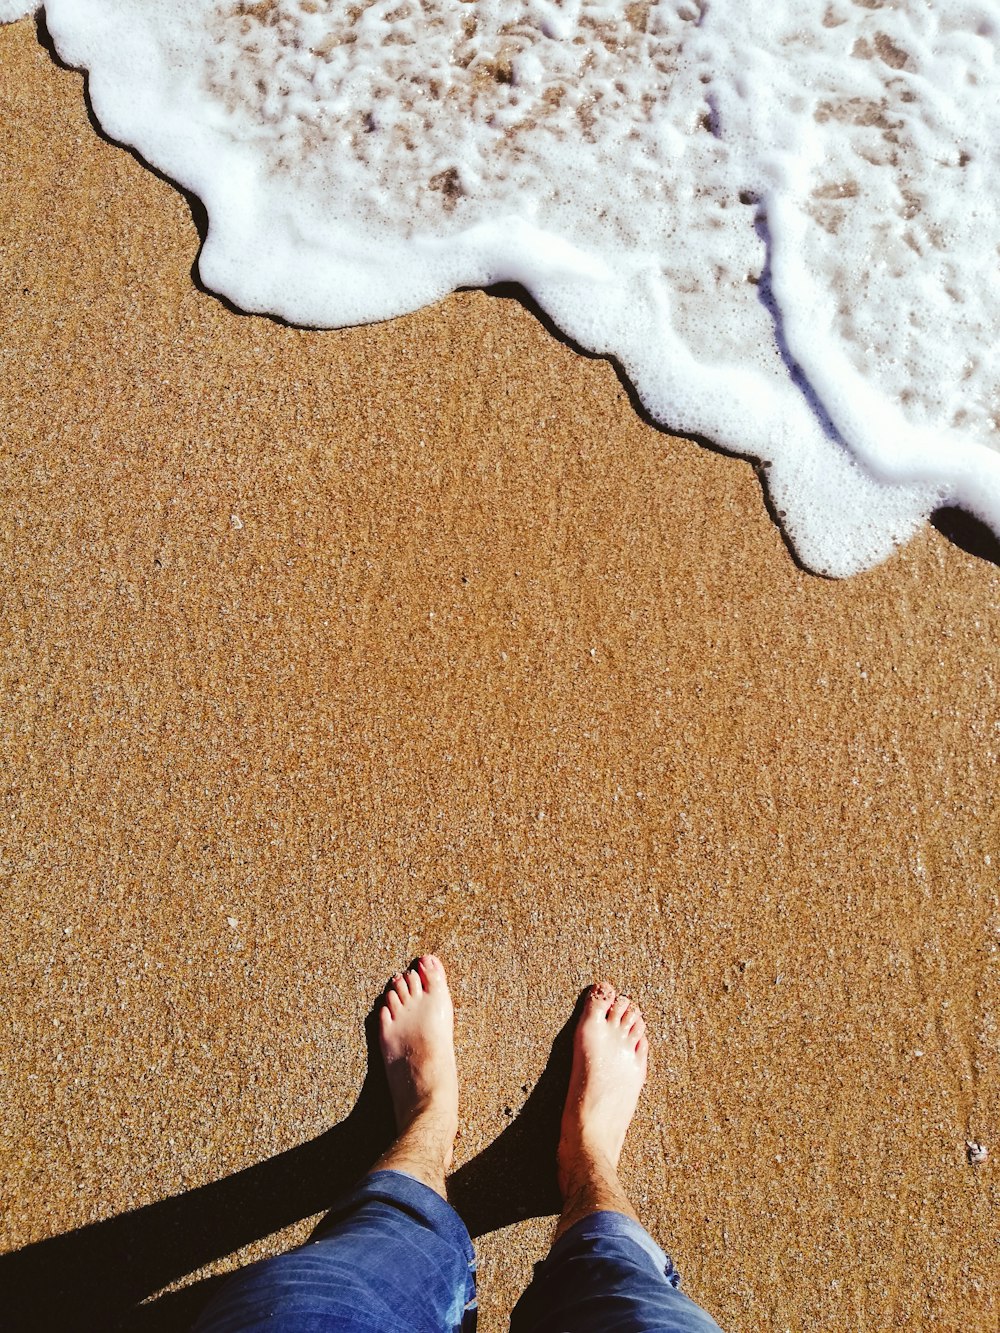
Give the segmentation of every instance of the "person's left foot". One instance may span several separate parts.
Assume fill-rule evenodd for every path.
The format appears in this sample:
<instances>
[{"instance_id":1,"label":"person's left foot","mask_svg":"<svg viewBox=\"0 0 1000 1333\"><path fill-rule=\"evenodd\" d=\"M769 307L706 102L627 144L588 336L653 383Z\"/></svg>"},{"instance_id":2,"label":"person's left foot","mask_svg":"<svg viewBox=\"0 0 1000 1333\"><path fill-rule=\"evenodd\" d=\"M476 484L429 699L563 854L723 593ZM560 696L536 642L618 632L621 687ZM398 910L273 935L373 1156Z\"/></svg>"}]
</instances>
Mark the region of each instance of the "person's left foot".
<instances>
[{"instance_id":1,"label":"person's left foot","mask_svg":"<svg viewBox=\"0 0 1000 1333\"><path fill-rule=\"evenodd\" d=\"M399 1135L419 1123L441 1141L445 1171L450 1165L458 1118L458 1087L453 1038L454 1016L444 965L433 955L422 956L405 974L396 974L386 989L380 1016L380 1042Z\"/></svg>"}]
</instances>

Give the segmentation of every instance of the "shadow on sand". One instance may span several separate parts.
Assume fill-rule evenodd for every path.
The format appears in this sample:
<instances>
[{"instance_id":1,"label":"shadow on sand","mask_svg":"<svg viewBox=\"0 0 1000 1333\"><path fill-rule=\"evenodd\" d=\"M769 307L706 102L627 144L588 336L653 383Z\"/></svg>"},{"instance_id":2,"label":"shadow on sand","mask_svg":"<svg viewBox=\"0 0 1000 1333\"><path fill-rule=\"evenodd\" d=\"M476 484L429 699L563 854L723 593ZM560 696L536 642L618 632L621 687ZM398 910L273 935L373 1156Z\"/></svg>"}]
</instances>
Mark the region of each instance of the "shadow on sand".
<instances>
[{"instance_id":1,"label":"shadow on sand","mask_svg":"<svg viewBox=\"0 0 1000 1333\"><path fill-rule=\"evenodd\" d=\"M355 1183L393 1139L392 1112L377 1041L376 1010L365 1021L369 1068L356 1103L346 1119L315 1139L236 1174L181 1194L0 1256L0 1322L7 1333L50 1333L61 1328L83 1333L185 1333L225 1276L204 1279L175 1291L157 1295L165 1287L248 1244L331 1207L339 1195ZM448 1182L451 1199L474 1237L528 1217L555 1214L559 1206L554 1163L560 1115L569 1076L574 1015L555 1038L545 1070L508 1127L485 1150L454 1173Z\"/></svg>"}]
</instances>

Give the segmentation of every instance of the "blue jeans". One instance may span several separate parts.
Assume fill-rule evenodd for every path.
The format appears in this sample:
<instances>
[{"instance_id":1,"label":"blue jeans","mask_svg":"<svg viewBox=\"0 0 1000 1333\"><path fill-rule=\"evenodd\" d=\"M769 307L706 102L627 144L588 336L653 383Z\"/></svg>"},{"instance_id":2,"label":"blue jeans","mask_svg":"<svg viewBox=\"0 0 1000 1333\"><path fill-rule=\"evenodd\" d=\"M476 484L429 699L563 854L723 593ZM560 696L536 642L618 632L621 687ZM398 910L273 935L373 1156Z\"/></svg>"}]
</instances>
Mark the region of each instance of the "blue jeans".
<instances>
[{"instance_id":1,"label":"blue jeans","mask_svg":"<svg viewBox=\"0 0 1000 1333\"><path fill-rule=\"evenodd\" d=\"M457 1213L433 1191L403 1172L379 1171L368 1176L336 1205L320 1237L299 1248L240 1270L221 1290L197 1322L194 1333L472 1333L476 1322L475 1259L471 1238ZM639 1224L617 1212L598 1212L568 1229L537 1268L510 1321L513 1333L720 1333L714 1321L679 1289L679 1277L667 1257Z\"/></svg>"}]
</instances>

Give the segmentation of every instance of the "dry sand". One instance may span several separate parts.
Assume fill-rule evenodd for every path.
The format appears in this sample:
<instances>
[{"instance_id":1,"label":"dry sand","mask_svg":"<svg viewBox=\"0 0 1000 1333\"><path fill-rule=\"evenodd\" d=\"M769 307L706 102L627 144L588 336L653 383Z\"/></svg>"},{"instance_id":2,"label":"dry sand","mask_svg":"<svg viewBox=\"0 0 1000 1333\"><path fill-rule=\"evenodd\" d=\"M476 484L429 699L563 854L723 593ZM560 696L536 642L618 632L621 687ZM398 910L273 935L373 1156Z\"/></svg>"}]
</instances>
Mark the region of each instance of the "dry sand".
<instances>
[{"instance_id":1,"label":"dry sand","mask_svg":"<svg viewBox=\"0 0 1000 1333\"><path fill-rule=\"evenodd\" d=\"M0 33L2 352L2 985L2 1249L0 1286L45 1328L184 1328L205 1287L129 1309L167 1285L289 1245L376 1148L382 1120L377 1086L344 1127L366 1072L365 1013L384 977L421 949L440 951L454 975L465 1098L457 1195L480 1236L482 1329L497 1331L551 1231L549 1157L559 1072L536 1088L553 1040L580 986L603 974L640 997L653 1034L651 1078L626 1153L625 1176L650 1227L726 1330L997 1328L998 1314L998 716L999 570L929 529L881 568L842 584L809 576L790 559L750 466L658 432L638 417L611 367L562 346L518 302L471 292L386 326L317 334L234 313L191 281L198 236L186 200L89 125L79 75L57 67L26 21ZM994 1149L981 1167L966 1162L968 1138Z\"/></svg>"}]
</instances>

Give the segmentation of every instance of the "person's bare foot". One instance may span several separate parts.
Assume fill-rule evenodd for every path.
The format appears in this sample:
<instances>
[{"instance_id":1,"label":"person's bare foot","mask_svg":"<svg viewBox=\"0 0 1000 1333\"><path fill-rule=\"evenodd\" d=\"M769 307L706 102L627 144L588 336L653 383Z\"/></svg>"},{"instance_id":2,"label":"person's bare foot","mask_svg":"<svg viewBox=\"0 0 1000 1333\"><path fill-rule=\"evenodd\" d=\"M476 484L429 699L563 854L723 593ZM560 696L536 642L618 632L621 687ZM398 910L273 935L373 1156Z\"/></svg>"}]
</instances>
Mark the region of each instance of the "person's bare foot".
<instances>
[{"instance_id":1,"label":"person's bare foot","mask_svg":"<svg viewBox=\"0 0 1000 1333\"><path fill-rule=\"evenodd\" d=\"M559 1183L565 1205L557 1236L589 1212L608 1210L635 1215L617 1179L617 1167L624 1140L646 1077L648 1048L645 1025L638 1007L625 996L618 996L610 984L602 981L589 990L575 1031L571 1077L563 1115L557 1158Z\"/></svg>"},{"instance_id":2,"label":"person's bare foot","mask_svg":"<svg viewBox=\"0 0 1000 1333\"><path fill-rule=\"evenodd\" d=\"M453 1040L453 1008L443 964L434 955L424 955L408 972L395 975L387 988L379 1018L380 1041L399 1137L391 1149L381 1158L375 1169L398 1169L410 1173L444 1194L444 1175L451 1164L458 1119L458 1086Z\"/></svg>"}]
</instances>

